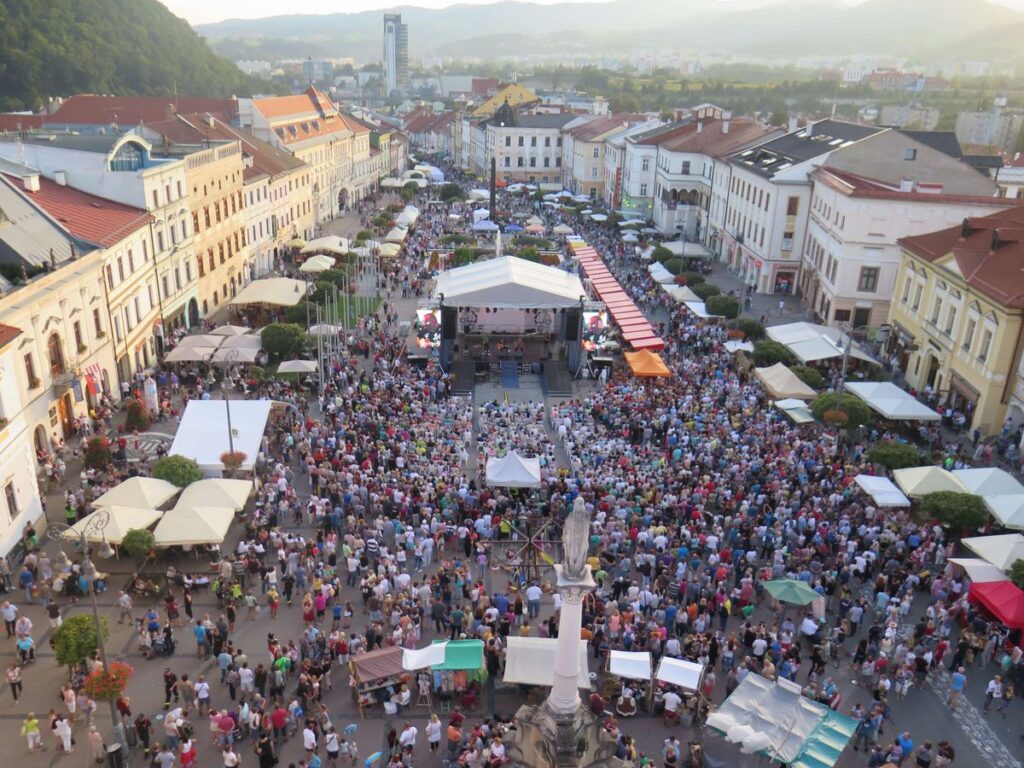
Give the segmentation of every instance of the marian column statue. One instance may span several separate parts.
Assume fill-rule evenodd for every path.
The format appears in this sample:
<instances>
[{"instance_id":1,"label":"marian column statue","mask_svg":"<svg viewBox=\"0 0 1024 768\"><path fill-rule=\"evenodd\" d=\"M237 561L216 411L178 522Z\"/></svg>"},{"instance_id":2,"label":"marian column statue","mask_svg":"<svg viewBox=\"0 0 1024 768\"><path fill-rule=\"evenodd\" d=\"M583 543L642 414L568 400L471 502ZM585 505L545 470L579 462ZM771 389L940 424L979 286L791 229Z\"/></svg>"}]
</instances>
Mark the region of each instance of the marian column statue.
<instances>
[{"instance_id":1,"label":"marian column statue","mask_svg":"<svg viewBox=\"0 0 1024 768\"><path fill-rule=\"evenodd\" d=\"M582 498L578 495L574 502L572 511L567 517L563 526L564 576L568 578L582 579L586 578L586 562L589 550L590 528L590 515Z\"/></svg>"}]
</instances>

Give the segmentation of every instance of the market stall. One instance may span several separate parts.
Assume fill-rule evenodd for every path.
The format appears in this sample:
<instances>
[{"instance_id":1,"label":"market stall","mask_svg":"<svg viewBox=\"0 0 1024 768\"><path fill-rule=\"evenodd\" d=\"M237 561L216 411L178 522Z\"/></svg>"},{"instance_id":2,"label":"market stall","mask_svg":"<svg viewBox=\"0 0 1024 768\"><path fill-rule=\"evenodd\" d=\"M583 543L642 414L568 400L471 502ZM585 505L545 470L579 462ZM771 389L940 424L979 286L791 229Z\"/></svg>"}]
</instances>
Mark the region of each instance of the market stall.
<instances>
[{"instance_id":1,"label":"market stall","mask_svg":"<svg viewBox=\"0 0 1024 768\"><path fill-rule=\"evenodd\" d=\"M371 651L352 657L349 663L351 689L353 698L360 713L360 717L364 718L367 710L377 705L390 709L401 696L402 685L407 689L412 681L412 673L403 667L403 649L396 646Z\"/></svg>"},{"instance_id":2,"label":"market stall","mask_svg":"<svg viewBox=\"0 0 1024 768\"><path fill-rule=\"evenodd\" d=\"M503 678L503 682L539 686L553 686L556 649L558 640L553 638L515 637L510 635L507 639L505 672ZM580 639L579 646L580 669L577 686L582 689L590 689L591 685L588 660L588 642Z\"/></svg>"},{"instance_id":3,"label":"market stall","mask_svg":"<svg viewBox=\"0 0 1024 768\"><path fill-rule=\"evenodd\" d=\"M909 507L911 503L908 497L902 493L898 487L888 478L863 474L859 474L854 479L860 490L870 496L876 505L880 507Z\"/></svg>"}]
</instances>

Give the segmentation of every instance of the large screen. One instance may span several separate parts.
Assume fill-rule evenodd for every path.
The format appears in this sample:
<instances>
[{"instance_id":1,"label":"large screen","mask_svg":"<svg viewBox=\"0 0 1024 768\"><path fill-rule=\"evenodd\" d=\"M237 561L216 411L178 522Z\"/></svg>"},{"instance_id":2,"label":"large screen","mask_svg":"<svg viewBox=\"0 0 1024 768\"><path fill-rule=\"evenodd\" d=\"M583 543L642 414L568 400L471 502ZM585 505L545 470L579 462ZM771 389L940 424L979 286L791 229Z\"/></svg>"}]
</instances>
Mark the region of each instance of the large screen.
<instances>
[{"instance_id":1,"label":"large screen","mask_svg":"<svg viewBox=\"0 0 1024 768\"><path fill-rule=\"evenodd\" d=\"M582 346L587 351L594 351L599 349L609 337L609 324L607 311L584 311L583 316L583 335Z\"/></svg>"},{"instance_id":2,"label":"large screen","mask_svg":"<svg viewBox=\"0 0 1024 768\"><path fill-rule=\"evenodd\" d=\"M417 348L439 348L441 341L441 309L417 309L416 344Z\"/></svg>"}]
</instances>

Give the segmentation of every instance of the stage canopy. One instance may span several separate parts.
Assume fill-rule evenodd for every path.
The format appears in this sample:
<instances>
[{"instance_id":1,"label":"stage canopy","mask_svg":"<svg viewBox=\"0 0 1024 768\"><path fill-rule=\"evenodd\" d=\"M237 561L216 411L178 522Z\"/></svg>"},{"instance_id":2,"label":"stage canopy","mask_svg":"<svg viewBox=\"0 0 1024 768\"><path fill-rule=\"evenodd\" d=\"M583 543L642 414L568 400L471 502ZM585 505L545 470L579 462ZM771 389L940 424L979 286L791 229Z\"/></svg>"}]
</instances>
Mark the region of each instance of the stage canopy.
<instances>
[{"instance_id":1,"label":"stage canopy","mask_svg":"<svg viewBox=\"0 0 1024 768\"><path fill-rule=\"evenodd\" d=\"M879 507L909 507L911 503L908 497L902 493L892 481L884 477L861 474L854 477L855 481L862 491L870 496Z\"/></svg>"},{"instance_id":2,"label":"stage canopy","mask_svg":"<svg viewBox=\"0 0 1024 768\"><path fill-rule=\"evenodd\" d=\"M999 468L983 467L954 470L952 472L967 489L971 493L983 496L1017 495L1024 494L1024 486L1019 481L1006 471Z\"/></svg>"},{"instance_id":3,"label":"stage canopy","mask_svg":"<svg viewBox=\"0 0 1024 768\"><path fill-rule=\"evenodd\" d=\"M486 481L489 486L498 487L527 488L539 488L541 484L541 475L539 459L535 457L527 458L521 456L513 450L502 457L489 457L486 466Z\"/></svg>"},{"instance_id":4,"label":"stage canopy","mask_svg":"<svg viewBox=\"0 0 1024 768\"><path fill-rule=\"evenodd\" d=\"M672 373L659 354L644 350L640 350L636 352L625 352L624 355L629 366L634 375L638 377L656 377L660 378L671 377Z\"/></svg>"},{"instance_id":5,"label":"stage canopy","mask_svg":"<svg viewBox=\"0 0 1024 768\"><path fill-rule=\"evenodd\" d=\"M92 502L94 508L115 506L141 508L158 508L179 493L180 489L176 486L164 480L146 477L132 477L122 482L99 497Z\"/></svg>"},{"instance_id":6,"label":"stage canopy","mask_svg":"<svg viewBox=\"0 0 1024 768\"><path fill-rule=\"evenodd\" d=\"M851 382L844 385L845 389L864 401L869 407L887 419L905 421L934 421L942 418L939 414L891 382Z\"/></svg>"},{"instance_id":7,"label":"stage canopy","mask_svg":"<svg viewBox=\"0 0 1024 768\"><path fill-rule=\"evenodd\" d=\"M189 400L180 422L170 451L170 455L181 455L196 460L203 472L221 472L224 468L220 458L229 448L226 405L223 400ZM253 469L273 403L271 400L230 400L233 447L236 452L241 451L246 457L240 468L247 471Z\"/></svg>"},{"instance_id":8,"label":"stage canopy","mask_svg":"<svg viewBox=\"0 0 1024 768\"><path fill-rule=\"evenodd\" d=\"M307 284L302 281L289 278L280 277L256 280L250 283L231 299L230 304L234 306L252 304L263 304L288 307L295 306L306 297Z\"/></svg>"},{"instance_id":9,"label":"stage canopy","mask_svg":"<svg viewBox=\"0 0 1024 768\"><path fill-rule=\"evenodd\" d=\"M769 338L786 346L801 362L806 363L820 360L843 357L847 338L837 329L805 322L796 322L782 325L767 327L766 332ZM850 347L850 357L877 365L876 361L862 351L855 341Z\"/></svg>"},{"instance_id":10,"label":"stage canopy","mask_svg":"<svg viewBox=\"0 0 1024 768\"><path fill-rule=\"evenodd\" d=\"M812 388L805 384L782 363L776 363L775 365L765 368L755 368L755 375L761 382L767 391L773 398L780 399L792 398L804 400L816 398L817 394Z\"/></svg>"},{"instance_id":11,"label":"stage canopy","mask_svg":"<svg viewBox=\"0 0 1024 768\"><path fill-rule=\"evenodd\" d=\"M234 517L234 509L227 507L183 507L179 505L162 517L154 532L155 547L192 546L223 543Z\"/></svg>"},{"instance_id":12,"label":"stage canopy","mask_svg":"<svg viewBox=\"0 0 1024 768\"><path fill-rule=\"evenodd\" d=\"M974 582L970 586L969 597L982 605L994 616L1009 628L1014 629L1024 627L1024 592L1009 580L1004 581Z\"/></svg>"},{"instance_id":13,"label":"stage canopy","mask_svg":"<svg viewBox=\"0 0 1024 768\"><path fill-rule=\"evenodd\" d=\"M200 506L230 507L237 511L242 510L253 491L253 484L251 480L216 478L211 478L194 482L185 488L175 507Z\"/></svg>"},{"instance_id":14,"label":"stage canopy","mask_svg":"<svg viewBox=\"0 0 1024 768\"><path fill-rule=\"evenodd\" d=\"M554 667L558 638L519 637L509 636L507 640L505 672L503 678L504 682L531 685L552 686L554 681ZM581 639L579 643L580 669L578 679L578 688L588 690L591 686L588 663L588 641Z\"/></svg>"},{"instance_id":15,"label":"stage canopy","mask_svg":"<svg viewBox=\"0 0 1024 768\"><path fill-rule=\"evenodd\" d=\"M1017 534L994 535L963 538L961 543L981 558L996 566L1005 572L1010 568L1017 559L1024 559L1024 536Z\"/></svg>"},{"instance_id":16,"label":"stage canopy","mask_svg":"<svg viewBox=\"0 0 1024 768\"><path fill-rule=\"evenodd\" d=\"M893 477L896 483L906 495L913 497L922 497L938 491L950 491L958 493L969 493L956 476L947 470L937 466L922 466L893 470Z\"/></svg>"},{"instance_id":17,"label":"stage canopy","mask_svg":"<svg viewBox=\"0 0 1024 768\"><path fill-rule=\"evenodd\" d=\"M949 558L949 562L962 568L966 573L972 582L983 582L1002 581L1007 580L1007 576L996 566L981 558Z\"/></svg>"},{"instance_id":18,"label":"stage canopy","mask_svg":"<svg viewBox=\"0 0 1024 768\"><path fill-rule=\"evenodd\" d=\"M434 295L439 300L443 294L443 304L452 307L506 309L559 309L579 306L580 298L585 292L578 277L560 269L509 256L505 256L444 271L438 275Z\"/></svg>"},{"instance_id":19,"label":"stage canopy","mask_svg":"<svg viewBox=\"0 0 1024 768\"><path fill-rule=\"evenodd\" d=\"M610 650L609 672L616 676L635 680L650 681L652 672L652 658L650 652L630 652L619 650Z\"/></svg>"}]
</instances>

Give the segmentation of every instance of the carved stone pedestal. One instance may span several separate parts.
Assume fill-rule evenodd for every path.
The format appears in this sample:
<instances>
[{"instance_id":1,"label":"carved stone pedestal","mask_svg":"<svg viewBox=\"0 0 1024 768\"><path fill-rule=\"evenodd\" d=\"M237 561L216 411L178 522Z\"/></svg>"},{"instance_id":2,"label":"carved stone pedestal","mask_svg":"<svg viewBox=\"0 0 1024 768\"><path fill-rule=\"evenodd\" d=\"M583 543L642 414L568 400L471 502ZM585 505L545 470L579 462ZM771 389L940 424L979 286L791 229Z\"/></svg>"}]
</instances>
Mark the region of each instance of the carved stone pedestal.
<instances>
[{"instance_id":1,"label":"carved stone pedestal","mask_svg":"<svg viewBox=\"0 0 1024 768\"><path fill-rule=\"evenodd\" d=\"M506 733L505 743L511 764L517 768L629 768L629 763L615 757L616 740L604 730L601 719L585 708L579 707L573 715L559 715L546 703L535 706L522 706L515 716L516 730Z\"/></svg>"}]
</instances>

